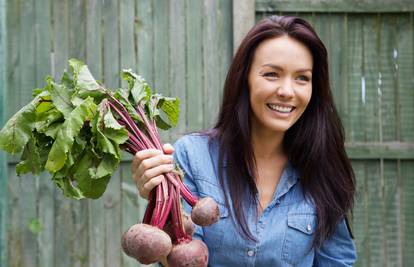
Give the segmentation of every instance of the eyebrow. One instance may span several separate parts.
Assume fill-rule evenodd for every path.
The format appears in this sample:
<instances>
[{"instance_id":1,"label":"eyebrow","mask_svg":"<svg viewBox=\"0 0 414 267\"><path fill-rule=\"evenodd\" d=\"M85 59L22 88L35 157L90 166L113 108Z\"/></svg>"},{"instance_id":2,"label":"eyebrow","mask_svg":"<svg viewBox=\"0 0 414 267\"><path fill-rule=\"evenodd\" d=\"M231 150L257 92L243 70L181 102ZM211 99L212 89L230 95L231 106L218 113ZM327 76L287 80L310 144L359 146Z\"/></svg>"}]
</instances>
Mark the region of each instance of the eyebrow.
<instances>
[{"instance_id":1,"label":"eyebrow","mask_svg":"<svg viewBox=\"0 0 414 267\"><path fill-rule=\"evenodd\" d=\"M268 64L263 64L262 67L269 67L279 70L283 70L283 68L277 65L275 65L270 63ZM304 72L308 71L312 72L312 69L308 68L304 68L306 69L300 69L295 72Z\"/></svg>"}]
</instances>

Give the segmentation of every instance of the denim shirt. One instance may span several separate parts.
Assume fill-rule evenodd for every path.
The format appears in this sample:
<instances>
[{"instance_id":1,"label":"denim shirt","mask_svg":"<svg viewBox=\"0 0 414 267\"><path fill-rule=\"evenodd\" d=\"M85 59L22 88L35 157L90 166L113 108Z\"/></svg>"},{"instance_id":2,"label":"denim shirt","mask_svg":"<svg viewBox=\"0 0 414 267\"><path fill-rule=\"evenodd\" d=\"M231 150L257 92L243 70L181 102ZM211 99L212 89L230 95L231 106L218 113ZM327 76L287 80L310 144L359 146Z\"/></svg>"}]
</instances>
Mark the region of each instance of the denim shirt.
<instances>
[{"instance_id":1,"label":"denim shirt","mask_svg":"<svg viewBox=\"0 0 414 267\"><path fill-rule=\"evenodd\" d=\"M218 146L214 141L210 147L207 136L196 134L191 134L181 138L174 144L175 150L174 157L175 161L185 173L184 182L189 189L194 194L200 197L210 196L218 203L220 210L220 221L210 226L204 227L196 226L196 230L193 238L202 239L206 244L209 251L209 266L215 267L244 266L298 266L302 267L315 266L330 266L334 267L353 266L356 259L355 245L344 219L340 221L333 236L326 240L318 250L312 249L312 242L317 225L317 220L315 206L303 197L298 173L289 163L284 169L275 193L270 203L257 218L257 214L253 208L247 212L248 225L257 242L244 239L238 232L232 221L229 210L225 207L224 196L218 179ZM184 202L184 208L187 213L191 212L190 206Z\"/></svg>"}]
</instances>

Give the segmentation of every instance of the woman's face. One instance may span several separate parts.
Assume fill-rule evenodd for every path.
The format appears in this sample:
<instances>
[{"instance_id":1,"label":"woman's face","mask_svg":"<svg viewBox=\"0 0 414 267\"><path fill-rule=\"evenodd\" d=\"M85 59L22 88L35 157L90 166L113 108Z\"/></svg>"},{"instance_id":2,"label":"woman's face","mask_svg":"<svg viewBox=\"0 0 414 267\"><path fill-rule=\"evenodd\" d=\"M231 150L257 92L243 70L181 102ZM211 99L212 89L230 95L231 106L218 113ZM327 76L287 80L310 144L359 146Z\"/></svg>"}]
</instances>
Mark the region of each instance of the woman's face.
<instances>
[{"instance_id":1,"label":"woman's face","mask_svg":"<svg viewBox=\"0 0 414 267\"><path fill-rule=\"evenodd\" d=\"M252 64L248 76L248 81L250 93L250 102L253 113L251 118L253 130L268 134L279 133L284 133L298 120L305 110L310 100L312 92L312 76L313 60L311 52L305 45L290 37L286 36L279 37L266 40L259 44L255 51Z\"/></svg>"}]
</instances>

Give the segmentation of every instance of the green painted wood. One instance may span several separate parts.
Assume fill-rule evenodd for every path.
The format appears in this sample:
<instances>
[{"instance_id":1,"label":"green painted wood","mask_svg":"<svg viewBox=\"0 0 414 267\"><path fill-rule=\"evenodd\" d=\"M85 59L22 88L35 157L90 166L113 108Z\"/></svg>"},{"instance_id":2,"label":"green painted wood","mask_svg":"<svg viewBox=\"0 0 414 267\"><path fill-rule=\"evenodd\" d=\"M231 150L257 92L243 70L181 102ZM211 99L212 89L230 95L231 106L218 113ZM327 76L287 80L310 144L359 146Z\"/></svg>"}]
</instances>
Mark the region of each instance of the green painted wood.
<instances>
[{"instance_id":1,"label":"green painted wood","mask_svg":"<svg viewBox=\"0 0 414 267\"><path fill-rule=\"evenodd\" d=\"M197 131L203 127L203 86L202 88L203 80L203 63L201 59L203 51L203 23L202 25L203 17L203 5L202 1L198 1L186 0L186 38L187 42L186 55L186 86L187 90L186 92L187 98L184 104L186 105L186 114L187 130L192 131Z\"/></svg>"},{"instance_id":2,"label":"green painted wood","mask_svg":"<svg viewBox=\"0 0 414 267\"><path fill-rule=\"evenodd\" d=\"M105 225L105 231L100 234L105 234L105 243L104 250L105 266L109 267L119 265L121 261L121 250L120 245L121 228L120 205L120 185L119 168L113 175L103 196L104 208L101 212L104 213ZM119 7L117 1L104 1L102 6L103 26L103 61L104 83L110 88L117 88L120 84L119 74L120 74L119 54L120 48L118 39L119 35L119 25L118 21L119 11Z\"/></svg>"},{"instance_id":3,"label":"green painted wood","mask_svg":"<svg viewBox=\"0 0 414 267\"><path fill-rule=\"evenodd\" d=\"M414 211L412 207L414 200L414 160L406 161L401 161L400 167L401 169L401 185L402 191L401 202L401 206L403 217L401 225L403 236L402 250L403 256L403 264L402 266L406 267L411 266L414 261L414 224L412 223L414 220Z\"/></svg>"},{"instance_id":4,"label":"green painted wood","mask_svg":"<svg viewBox=\"0 0 414 267\"><path fill-rule=\"evenodd\" d=\"M7 37L7 49L8 53L7 62L7 82L8 88L6 88L8 97L7 114L7 118L8 118L17 111L20 105L20 94L16 92L20 82L19 75L20 60L19 59L20 56L18 47L20 42L20 16L19 1L7 1L7 30L16 33ZM20 218L19 218L21 198L19 198L20 194L20 181L16 179L12 179L14 171L14 165L8 167L6 174L7 184L7 206L14 208L8 210L7 213L6 232L1 232L2 236L7 232L7 247L3 253L7 252L6 257L8 266L22 266L22 248L21 233L19 225Z\"/></svg>"},{"instance_id":5,"label":"green painted wood","mask_svg":"<svg viewBox=\"0 0 414 267\"><path fill-rule=\"evenodd\" d=\"M86 5L86 52L87 62L90 69L95 78L101 81L103 80L103 70L102 49L103 45L101 32L102 10L102 1L98 0L89 0ZM105 220L103 211L104 209L102 198L98 200L88 200L88 234L89 238L88 253L88 262L89 266L105 266L105 233L105 224L103 223Z\"/></svg>"},{"instance_id":6,"label":"green painted wood","mask_svg":"<svg viewBox=\"0 0 414 267\"><path fill-rule=\"evenodd\" d=\"M33 45L35 42L35 1L23 1L20 6L21 10L21 31L19 32L21 41L19 46L21 58L20 79L20 89L21 97L20 107L31 101L31 92L35 86L36 80L35 45ZM30 175L25 175L18 178L13 178L19 180L21 184L21 194L22 202L25 205L20 206L20 225L22 233L22 264L29 267L37 265L37 256L38 252L37 235L33 233L29 230L30 223L38 219L37 208L38 177L34 177Z\"/></svg>"},{"instance_id":7,"label":"green painted wood","mask_svg":"<svg viewBox=\"0 0 414 267\"><path fill-rule=\"evenodd\" d=\"M217 27L217 19L218 13L217 11L218 1L212 0L210 1L206 0L204 1L203 26L204 24L203 33L203 65L204 71L203 75L204 79L203 97L204 101L203 109L204 117L204 128L206 129L213 126L218 114L219 102L216 100L220 99L220 94L223 84L220 84L217 77L219 75L217 66L219 62Z\"/></svg>"},{"instance_id":8,"label":"green painted wood","mask_svg":"<svg viewBox=\"0 0 414 267\"><path fill-rule=\"evenodd\" d=\"M347 46L349 51L348 56L349 61L348 68L348 94L349 124L348 141L365 141L365 136L364 132L365 124L363 117L364 109L363 104L366 93L366 82L363 73L363 21L361 16L353 15L348 15L348 41Z\"/></svg>"},{"instance_id":9,"label":"green painted wood","mask_svg":"<svg viewBox=\"0 0 414 267\"><path fill-rule=\"evenodd\" d=\"M380 120L380 139L383 141L398 140L397 133L400 118L397 112L396 96L398 96L397 73L398 71L396 62L398 55L397 47L398 43L397 34L400 30L397 26L397 21L398 17L407 15L391 15L385 14L381 16L381 24L380 26L381 30L380 34L381 44L379 55L379 72L377 85L378 89L378 98L381 99L379 112Z\"/></svg>"},{"instance_id":10,"label":"green painted wood","mask_svg":"<svg viewBox=\"0 0 414 267\"><path fill-rule=\"evenodd\" d=\"M372 0L330 0L332 1L319 0L256 0L256 11L265 12L283 11L284 12L336 12L359 13L396 12L405 12L414 11L414 3L409 0L382 0L378 1Z\"/></svg>"},{"instance_id":11,"label":"green painted wood","mask_svg":"<svg viewBox=\"0 0 414 267\"><path fill-rule=\"evenodd\" d=\"M169 68L169 77L170 91L172 96L177 97L181 100L180 111L182 115L180 117L176 128L172 130L170 136L171 140L176 140L180 135L184 134L187 125L186 120L186 89L186 61L185 52L186 44L185 27L185 0L179 0L169 5L169 29L170 33L169 44L169 60L170 64Z\"/></svg>"},{"instance_id":12,"label":"green painted wood","mask_svg":"<svg viewBox=\"0 0 414 267\"><path fill-rule=\"evenodd\" d=\"M71 200L71 209L73 225L73 234L74 238L71 249L72 257L72 267L84 267L89 266L88 261L88 246L89 240L87 224L88 220L88 200L82 200L78 201ZM70 2L68 10L69 26L67 30L69 37L68 50L69 58L75 58L86 61L86 15L86 8L84 0L76 0Z\"/></svg>"},{"instance_id":13,"label":"green painted wood","mask_svg":"<svg viewBox=\"0 0 414 267\"><path fill-rule=\"evenodd\" d=\"M119 28L120 38L120 63L121 69L131 69L136 72L136 62L135 45L136 45L134 36L135 14L135 2L132 0L124 0L119 3L119 9L120 24ZM123 81L121 86L126 86L127 82Z\"/></svg>"},{"instance_id":14,"label":"green painted wood","mask_svg":"<svg viewBox=\"0 0 414 267\"><path fill-rule=\"evenodd\" d=\"M364 126L363 129L355 129L363 132L364 138L363 140L372 142L380 140L379 134L382 129L379 126L379 122L382 121L380 110L380 104L382 101L382 95L378 91L378 79L379 71L378 64L379 66L378 57L378 46L380 41L379 34L380 32L379 17L375 15L367 15L363 17L363 78L365 82L365 90L361 89L362 103L362 108L360 113L358 119L362 121Z\"/></svg>"},{"instance_id":15,"label":"green painted wood","mask_svg":"<svg viewBox=\"0 0 414 267\"><path fill-rule=\"evenodd\" d=\"M368 258L368 266L380 266L385 260L385 243L384 218L382 212L383 191L382 190L383 168L382 170L379 161L366 161L366 171L368 203L368 228L366 234L368 238L369 253Z\"/></svg>"},{"instance_id":16,"label":"green painted wood","mask_svg":"<svg viewBox=\"0 0 414 267\"><path fill-rule=\"evenodd\" d=\"M400 118L400 122L398 130L400 140L414 142L414 98L413 81L412 79L414 75L414 13L410 13L409 15L399 17L397 26L398 30L398 36L397 56L396 63L398 67L397 78L398 89L397 106L397 110Z\"/></svg>"},{"instance_id":17,"label":"green painted wood","mask_svg":"<svg viewBox=\"0 0 414 267\"><path fill-rule=\"evenodd\" d=\"M54 228L54 242L53 240L54 247L53 251L54 255L54 266L58 265L64 267L73 266L74 258L73 250L75 237L76 239L74 228L75 228L72 213L72 203L73 201L63 196L63 195L59 189L55 191L54 202L54 207L55 225L58 226ZM68 66L67 61L70 53L69 36L69 32L68 31L70 26L69 17L70 1L65 0L63 1L53 1L52 5L53 15L53 28L52 63L52 73L55 79L59 79L64 71Z\"/></svg>"},{"instance_id":18,"label":"green painted wood","mask_svg":"<svg viewBox=\"0 0 414 267\"><path fill-rule=\"evenodd\" d=\"M406 142L405 143L399 142L386 142L382 143L374 142L359 142L357 143L346 143L345 145L348 156L353 159L376 159L380 158L387 159L414 159L414 144Z\"/></svg>"},{"instance_id":19,"label":"green painted wood","mask_svg":"<svg viewBox=\"0 0 414 267\"><path fill-rule=\"evenodd\" d=\"M365 174L365 170L364 161L354 160L352 162L356 178L357 183L355 204L353 211L353 222L352 226L355 239L356 246L358 249L358 260L355 266L357 267L362 266L367 266L367 256L369 252L367 247L368 236L366 235L368 226L368 203L366 191L367 190Z\"/></svg>"},{"instance_id":20,"label":"green painted wood","mask_svg":"<svg viewBox=\"0 0 414 267\"><path fill-rule=\"evenodd\" d=\"M55 187L51 180L50 176L45 173L42 173L39 178L37 197L38 220L42 228L42 229L37 236L37 240L39 248L38 257L38 266L50 267L54 267L54 253L52 253L54 246L54 233L53 229L55 228L54 219L54 197ZM51 26L51 4L50 0L41 0L35 2L36 34L36 81L33 87L45 86L45 77L51 74L51 53L52 37L50 33L52 29Z\"/></svg>"},{"instance_id":21,"label":"green painted wood","mask_svg":"<svg viewBox=\"0 0 414 267\"><path fill-rule=\"evenodd\" d=\"M7 165L7 158L5 153L1 151L0 156L0 266L7 266L8 258L8 248L7 244L8 236L7 226L8 214L8 191L7 184L8 186ZM7 75L6 71L7 65L7 29L6 25L7 21L6 13L7 15L6 3L4 0L0 0L0 63L0 87L0 97L1 101L0 110L0 126L5 124L7 117L7 85Z\"/></svg>"},{"instance_id":22,"label":"green painted wood","mask_svg":"<svg viewBox=\"0 0 414 267\"><path fill-rule=\"evenodd\" d=\"M402 217L400 206L400 201L399 197L401 192L397 162L396 160L383 160L383 205L382 212L384 219L384 223L383 227L385 235L385 249L384 253L386 258L385 262L387 266L402 266L402 236L399 230Z\"/></svg>"},{"instance_id":23,"label":"green painted wood","mask_svg":"<svg viewBox=\"0 0 414 267\"><path fill-rule=\"evenodd\" d=\"M20 222L21 222L21 209L24 204L22 197L21 199L22 191L20 181L16 176L15 171L15 165L9 165L8 172L9 181L8 186L8 206L13 208L8 210L8 266L13 267L23 266L23 242L22 237L23 233Z\"/></svg>"},{"instance_id":24,"label":"green painted wood","mask_svg":"<svg viewBox=\"0 0 414 267\"><path fill-rule=\"evenodd\" d=\"M154 45L153 32L153 1L149 0L136 0L137 10L137 19L136 26L138 57L137 61L138 65L138 73L144 77L151 87L154 83L154 74L153 49Z\"/></svg>"},{"instance_id":25,"label":"green painted wood","mask_svg":"<svg viewBox=\"0 0 414 267\"><path fill-rule=\"evenodd\" d=\"M153 52L154 60L154 80L153 89L158 92L164 95L171 96L169 84L169 47L168 45L170 36L169 27L169 0L154 0L153 3L153 23L154 31L153 35L154 41L154 54ZM160 130L160 137L163 142L172 142L169 131L164 131Z\"/></svg>"},{"instance_id":26,"label":"green painted wood","mask_svg":"<svg viewBox=\"0 0 414 267\"><path fill-rule=\"evenodd\" d=\"M67 32L69 25L68 11L69 7L69 0L64 0L60 1L52 1L53 19L53 39L52 58L52 74L55 79L60 78L63 72L68 66L67 62L69 55L69 37Z\"/></svg>"}]
</instances>

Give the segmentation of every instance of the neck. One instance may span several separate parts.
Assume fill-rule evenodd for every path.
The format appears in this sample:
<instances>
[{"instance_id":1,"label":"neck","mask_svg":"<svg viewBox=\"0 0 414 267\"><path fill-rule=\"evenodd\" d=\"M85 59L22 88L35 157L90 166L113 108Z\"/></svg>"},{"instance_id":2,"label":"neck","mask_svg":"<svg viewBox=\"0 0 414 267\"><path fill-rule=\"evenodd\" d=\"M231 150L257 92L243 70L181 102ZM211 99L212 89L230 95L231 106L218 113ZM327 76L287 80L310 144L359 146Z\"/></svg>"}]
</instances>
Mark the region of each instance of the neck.
<instances>
[{"instance_id":1,"label":"neck","mask_svg":"<svg viewBox=\"0 0 414 267\"><path fill-rule=\"evenodd\" d=\"M266 132L258 130L257 127L253 127L252 132L252 142L253 150L256 160L271 160L277 158L285 158L283 147L283 142L284 132Z\"/></svg>"}]
</instances>

